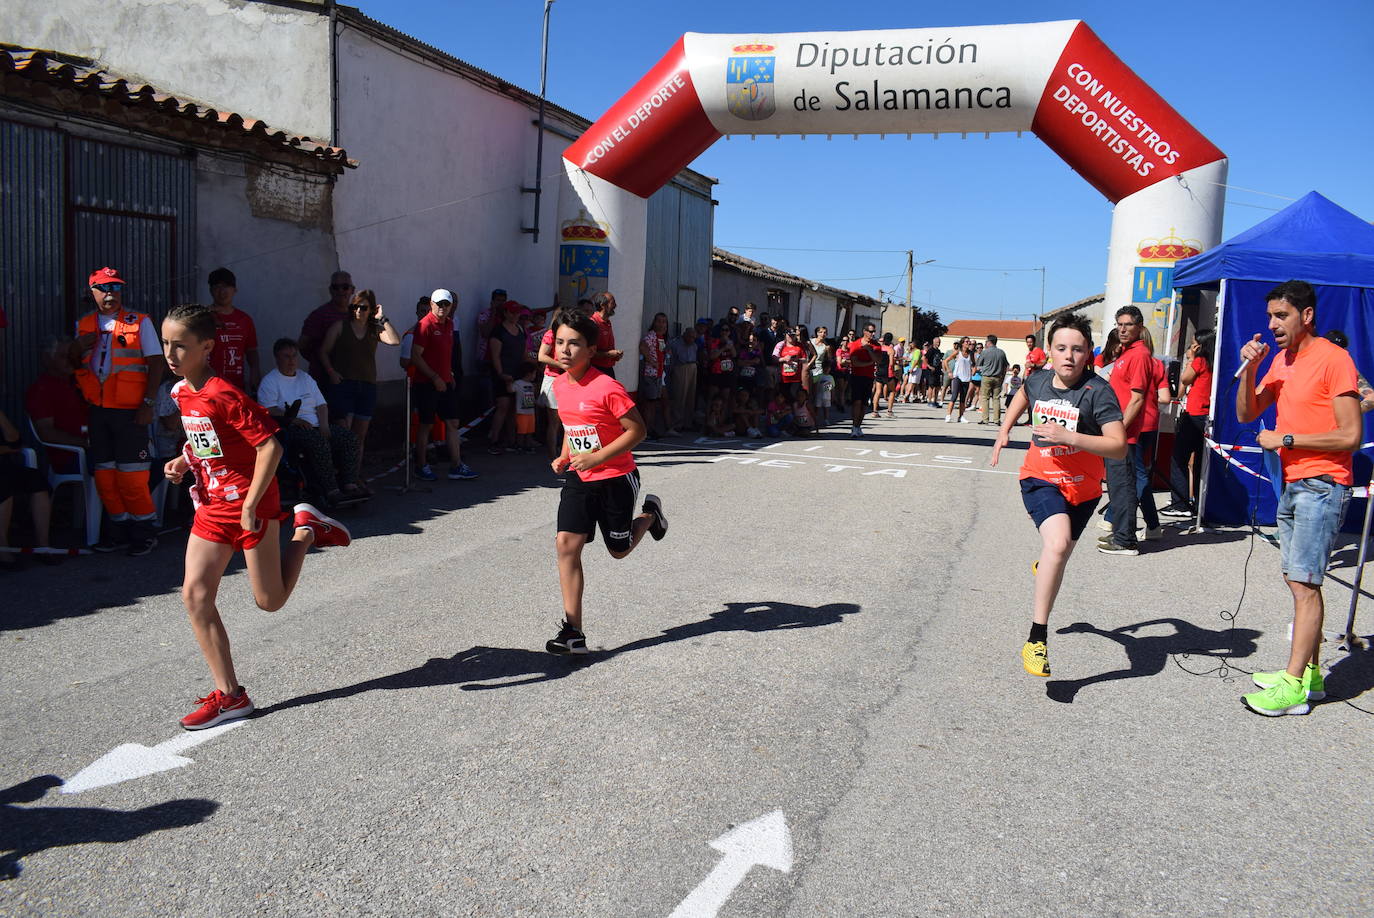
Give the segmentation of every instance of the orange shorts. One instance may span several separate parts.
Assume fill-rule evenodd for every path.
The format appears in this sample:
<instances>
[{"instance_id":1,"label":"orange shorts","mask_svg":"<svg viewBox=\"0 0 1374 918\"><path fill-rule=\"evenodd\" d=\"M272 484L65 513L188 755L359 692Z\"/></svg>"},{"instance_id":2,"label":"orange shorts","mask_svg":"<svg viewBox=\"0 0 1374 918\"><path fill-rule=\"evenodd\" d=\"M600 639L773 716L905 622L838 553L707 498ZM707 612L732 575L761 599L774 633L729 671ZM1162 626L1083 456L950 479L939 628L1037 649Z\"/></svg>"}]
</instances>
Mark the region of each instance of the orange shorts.
<instances>
[{"instance_id":1,"label":"orange shorts","mask_svg":"<svg viewBox=\"0 0 1374 918\"><path fill-rule=\"evenodd\" d=\"M516 424L516 434L523 435L534 434L536 427L536 420L534 414L516 414L515 418Z\"/></svg>"},{"instance_id":2,"label":"orange shorts","mask_svg":"<svg viewBox=\"0 0 1374 918\"><path fill-rule=\"evenodd\" d=\"M230 545L236 550L247 550L257 547L265 536L268 521L283 519L278 488L275 480L258 506L258 515L261 525L256 532L247 532L241 527L242 506L240 502L215 501L197 508L191 530L192 534L210 542Z\"/></svg>"}]
</instances>

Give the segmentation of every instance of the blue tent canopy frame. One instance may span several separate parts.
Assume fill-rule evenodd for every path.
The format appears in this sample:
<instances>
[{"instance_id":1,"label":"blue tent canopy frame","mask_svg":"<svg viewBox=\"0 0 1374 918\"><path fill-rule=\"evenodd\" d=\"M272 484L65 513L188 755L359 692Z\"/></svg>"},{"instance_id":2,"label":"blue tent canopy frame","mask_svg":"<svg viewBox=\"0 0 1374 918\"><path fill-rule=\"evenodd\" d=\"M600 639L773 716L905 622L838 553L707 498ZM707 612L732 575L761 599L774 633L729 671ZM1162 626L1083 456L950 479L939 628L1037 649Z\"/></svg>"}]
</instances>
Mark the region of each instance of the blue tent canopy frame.
<instances>
[{"instance_id":1,"label":"blue tent canopy frame","mask_svg":"<svg viewBox=\"0 0 1374 918\"><path fill-rule=\"evenodd\" d=\"M1270 218L1210 250L1175 264L1174 287L1221 290L1212 407L1214 440L1225 445L1253 445L1261 423L1270 428L1274 426L1273 408L1256 422L1240 425L1233 409L1240 347L1257 332L1273 347L1267 328L1266 295L1276 284L1289 279L1306 280L1316 288L1318 303L1316 322L1318 333L1340 328L1349 338L1352 359L1364 375L1374 378L1374 226L1313 191ZM1209 522L1240 524L1254 517L1259 524L1273 524L1277 501L1271 486L1220 461L1210 462L1206 515ZM1372 448L1355 456L1355 483L1360 486L1370 481ZM1261 453L1234 452L1234 458L1260 474L1265 474ZM1371 416L1366 416L1362 442L1371 442ZM1272 356L1257 369L1257 379L1266 371Z\"/></svg>"}]
</instances>

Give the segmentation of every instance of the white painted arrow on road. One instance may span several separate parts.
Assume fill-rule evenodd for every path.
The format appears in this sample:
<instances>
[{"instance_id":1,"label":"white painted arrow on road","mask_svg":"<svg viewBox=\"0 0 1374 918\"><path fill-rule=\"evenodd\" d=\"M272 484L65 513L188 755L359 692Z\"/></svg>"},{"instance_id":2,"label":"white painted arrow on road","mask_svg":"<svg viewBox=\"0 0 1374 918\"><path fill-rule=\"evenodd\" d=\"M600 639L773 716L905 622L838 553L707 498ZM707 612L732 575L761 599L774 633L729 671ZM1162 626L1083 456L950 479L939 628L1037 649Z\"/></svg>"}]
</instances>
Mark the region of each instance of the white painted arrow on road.
<instances>
[{"instance_id":1,"label":"white painted arrow on road","mask_svg":"<svg viewBox=\"0 0 1374 918\"><path fill-rule=\"evenodd\" d=\"M245 720L237 720L204 730L184 733L172 739L151 747L135 743L122 744L73 776L60 787L63 794L74 794L193 764L193 760L177 754L208 741L228 731L247 724Z\"/></svg>"},{"instance_id":2,"label":"white painted arrow on road","mask_svg":"<svg viewBox=\"0 0 1374 918\"><path fill-rule=\"evenodd\" d=\"M754 866L766 866L784 873L790 872L792 864L792 843L783 812L778 810L735 827L709 844L725 855L707 876L675 909L669 918L714 918L732 893Z\"/></svg>"}]
</instances>

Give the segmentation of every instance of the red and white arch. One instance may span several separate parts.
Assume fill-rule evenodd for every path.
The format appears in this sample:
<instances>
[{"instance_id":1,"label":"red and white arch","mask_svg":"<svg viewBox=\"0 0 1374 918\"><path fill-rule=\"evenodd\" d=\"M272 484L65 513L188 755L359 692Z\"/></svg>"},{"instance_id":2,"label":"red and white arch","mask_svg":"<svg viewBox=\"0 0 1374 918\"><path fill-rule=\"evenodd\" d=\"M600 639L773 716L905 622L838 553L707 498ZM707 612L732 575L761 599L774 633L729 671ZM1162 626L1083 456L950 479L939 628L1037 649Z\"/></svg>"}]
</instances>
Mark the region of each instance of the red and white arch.
<instances>
[{"instance_id":1,"label":"red and white arch","mask_svg":"<svg viewBox=\"0 0 1374 918\"><path fill-rule=\"evenodd\" d=\"M1114 204L1105 313L1130 302L1142 242L1171 235L1209 248L1219 242L1227 163L1224 154L1137 76L1081 20L1017 25L761 35L688 34L564 153L566 182L560 198L560 217L567 224L594 222L610 239L610 273L603 281L616 293L625 334L638 331L641 322L646 199L724 134L875 134L1033 132Z\"/></svg>"}]
</instances>

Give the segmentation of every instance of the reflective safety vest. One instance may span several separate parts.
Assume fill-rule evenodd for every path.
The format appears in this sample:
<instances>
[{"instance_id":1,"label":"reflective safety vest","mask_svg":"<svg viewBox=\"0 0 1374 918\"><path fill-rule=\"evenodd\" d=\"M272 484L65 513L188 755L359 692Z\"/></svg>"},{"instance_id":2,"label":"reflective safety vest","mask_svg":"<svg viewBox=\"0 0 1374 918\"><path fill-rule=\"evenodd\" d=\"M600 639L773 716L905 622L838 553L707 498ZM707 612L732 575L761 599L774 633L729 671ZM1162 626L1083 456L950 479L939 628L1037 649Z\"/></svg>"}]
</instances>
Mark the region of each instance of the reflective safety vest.
<instances>
[{"instance_id":1,"label":"reflective safety vest","mask_svg":"<svg viewBox=\"0 0 1374 918\"><path fill-rule=\"evenodd\" d=\"M101 350L99 344L90 350L75 373L79 388L87 402L95 406L117 409L140 408L146 392L148 373L140 336L141 323L147 317L141 313L126 312L117 316L110 334L110 373L102 383L96 373L93 364ZM78 335L95 334L99 343L101 335L97 312L91 312L81 318L77 328Z\"/></svg>"}]
</instances>

